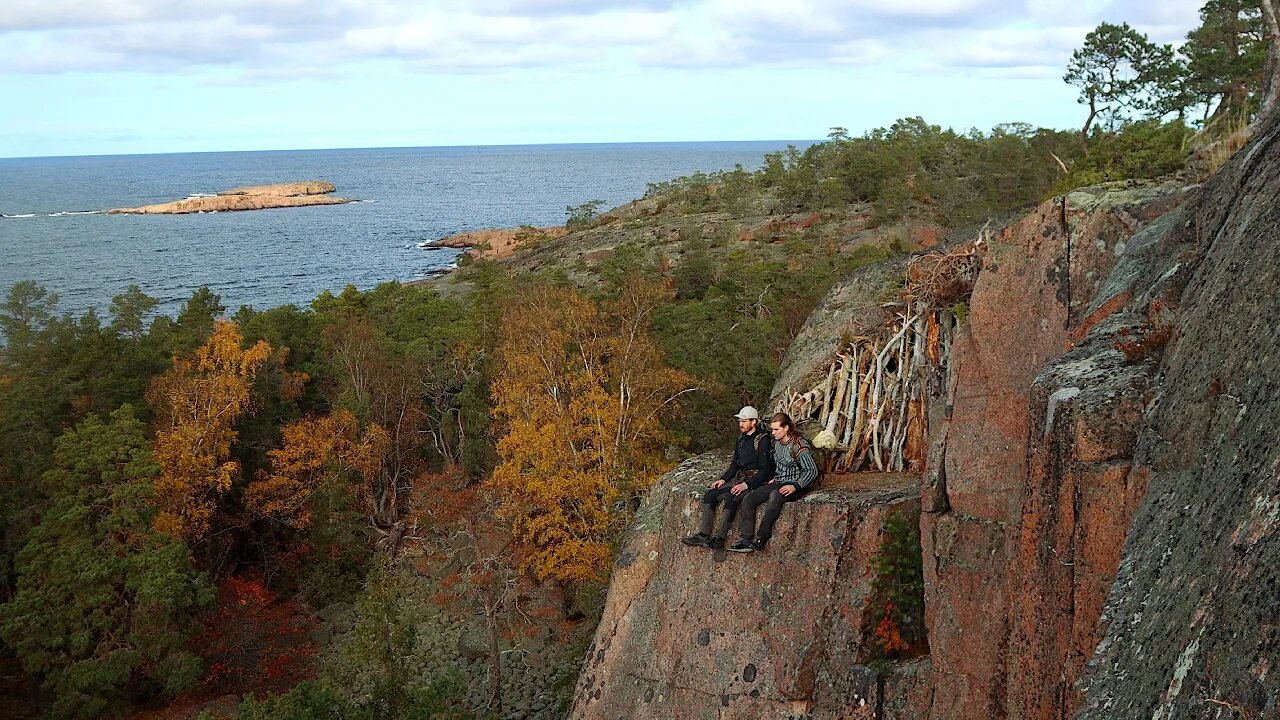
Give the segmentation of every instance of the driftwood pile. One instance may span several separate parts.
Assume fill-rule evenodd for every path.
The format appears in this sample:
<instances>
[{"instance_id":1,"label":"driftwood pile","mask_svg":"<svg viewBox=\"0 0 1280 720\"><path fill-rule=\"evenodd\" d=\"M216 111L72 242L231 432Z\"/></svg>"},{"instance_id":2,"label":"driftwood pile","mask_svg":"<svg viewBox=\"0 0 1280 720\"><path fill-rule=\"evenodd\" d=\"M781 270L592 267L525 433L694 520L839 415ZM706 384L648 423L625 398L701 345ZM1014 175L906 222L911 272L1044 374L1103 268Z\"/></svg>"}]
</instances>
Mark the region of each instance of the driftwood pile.
<instances>
[{"instance_id":1,"label":"driftwood pile","mask_svg":"<svg viewBox=\"0 0 1280 720\"><path fill-rule=\"evenodd\" d=\"M972 292L981 264L980 250L983 243L979 240L951 253L932 253L915 258L908 265L906 270L907 282L903 295L928 307L939 308L967 299Z\"/></svg>"},{"instance_id":2,"label":"driftwood pile","mask_svg":"<svg viewBox=\"0 0 1280 720\"><path fill-rule=\"evenodd\" d=\"M906 269L906 283L892 320L877 337L856 336L832 358L819 382L806 392L793 392L782 400L781 408L798 421L814 421L835 438L835 446L829 449L828 472L850 472L864 470L897 472L921 467L925 456L926 397L944 392L950 383L949 360L953 334L959 322L954 305L968 299L979 271L981 240L949 253L935 253L915 258Z\"/></svg>"}]
</instances>

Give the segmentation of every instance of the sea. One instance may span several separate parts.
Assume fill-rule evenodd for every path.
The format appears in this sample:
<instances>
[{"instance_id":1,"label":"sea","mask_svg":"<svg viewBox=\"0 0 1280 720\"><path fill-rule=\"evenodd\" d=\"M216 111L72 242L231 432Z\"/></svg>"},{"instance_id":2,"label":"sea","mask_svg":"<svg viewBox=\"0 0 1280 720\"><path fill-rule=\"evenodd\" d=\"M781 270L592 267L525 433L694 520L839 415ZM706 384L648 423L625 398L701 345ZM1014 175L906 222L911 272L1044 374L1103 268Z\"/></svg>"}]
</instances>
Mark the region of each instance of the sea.
<instances>
[{"instance_id":1,"label":"sea","mask_svg":"<svg viewBox=\"0 0 1280 720\"><path fill-rule=\"evenodd\" d=\"M33 280L59 296L58 310L80 315L92 307L104 313L112 297L134 284L159 301L158 311L173 316L194 290L205 285L220 296L229 313L244 305L262 309L290 303L305 306L323 290L339 292L349 284L364 290L386 281L414 281L454 266L459 250L420 248L419 244L461 231L495 227L563 225L568 207L599 199L609 208L642 196L648 184L704 171L761 166L763 154L808 141L631 143L230 152L0 159L0 293L19 281ZM340 196L358 201L340 205L181 215L108 215L104 209L160 203L244 185L270 184L315 179L331 180Z\"/></svg>"}]
</instances>

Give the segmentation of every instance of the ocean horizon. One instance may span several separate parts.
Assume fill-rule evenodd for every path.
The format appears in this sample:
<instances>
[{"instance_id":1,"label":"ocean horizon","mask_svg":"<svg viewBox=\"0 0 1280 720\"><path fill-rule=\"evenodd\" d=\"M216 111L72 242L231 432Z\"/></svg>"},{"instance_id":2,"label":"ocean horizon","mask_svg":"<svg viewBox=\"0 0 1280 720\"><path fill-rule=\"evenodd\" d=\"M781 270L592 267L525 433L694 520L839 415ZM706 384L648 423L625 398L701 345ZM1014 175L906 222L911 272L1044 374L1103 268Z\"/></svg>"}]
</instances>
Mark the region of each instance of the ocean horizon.
<instances>
[{"instance_id":1,"label":"ocean horizon","mask_svg":"<svg viewBox=\"0 0 1280 720\"><path fill-rule=\"evenodd\" d=\"M0 161L13 160L77 159L82 158L116 158L193 155L269 153L296 153L395 150L450 150L471 148L479 149L526 148L556 148L622 146L672 146L711 145L728 146L738 144L776 146L779 150L791 144L801 148L825 140L809 139L805 140L698 140L565 142L541 143L491 143L487 144L463 143L448 145L409 145L363 146L316 148L284 148L262 149L157 151L126 153L99 153L56 155L30 155L0 156Z\"/></svg>"},{"instance_id":2,"label":"ocean horizon","mask_svg":"<svg viewBox=\"0 0 1280 720\"><path fill-rule=\"evenodd\" d=\"M413 281L451 267L457 260L458 250L418 248L418 244L458 232L491 227L563 224L567 207L598 199L611 208L642 196L647 185L700 171L758 167L765 153L816 141L716 141L696 142L579 143L302 150L263 150L0 158L0 283L6 291L17 281L33 280L60 296L59 310L80 314L92 307L103 313L111 298L133 283L160 301L159 312L172 315L195 289L205 285L220 295L229 313L242 305L264 308L290 303L305 305L324 289L337 292L349 284L364 290L384 281ZM323 178L336 184L336 195L358 201L341 205L185 215L107 215L104 210L159 203L241 186L270 184Z\"/></svg>"}]
</instances>

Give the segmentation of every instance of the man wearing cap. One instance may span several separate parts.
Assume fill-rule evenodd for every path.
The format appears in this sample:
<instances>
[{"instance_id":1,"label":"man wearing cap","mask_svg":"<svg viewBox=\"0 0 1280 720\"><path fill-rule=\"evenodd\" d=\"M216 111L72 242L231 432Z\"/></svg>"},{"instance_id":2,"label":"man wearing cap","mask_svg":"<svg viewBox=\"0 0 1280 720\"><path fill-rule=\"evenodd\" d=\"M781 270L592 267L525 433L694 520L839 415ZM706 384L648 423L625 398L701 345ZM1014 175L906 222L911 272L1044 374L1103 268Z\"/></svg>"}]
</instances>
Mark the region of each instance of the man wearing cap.
<instances>
[{"instance_id":1,"label":"man wearing cap","mask_svg":"<svg viewBox=\"0 0 1280 720\"><path fill-rule=\"evenodd\" d=\"M702 499L702 516L698 531L682 539L685 545L722 548L729 529L740 502L747 492L768 483L773 478L774 468L771 435L759 427L759 413L753 406L745 406L735 415L740 430L731 464L721 477L712 483ZM712 529L715 522L716 506L723 501L724 507L723 516L714 534Z\"/></svg>"}]
</instances>

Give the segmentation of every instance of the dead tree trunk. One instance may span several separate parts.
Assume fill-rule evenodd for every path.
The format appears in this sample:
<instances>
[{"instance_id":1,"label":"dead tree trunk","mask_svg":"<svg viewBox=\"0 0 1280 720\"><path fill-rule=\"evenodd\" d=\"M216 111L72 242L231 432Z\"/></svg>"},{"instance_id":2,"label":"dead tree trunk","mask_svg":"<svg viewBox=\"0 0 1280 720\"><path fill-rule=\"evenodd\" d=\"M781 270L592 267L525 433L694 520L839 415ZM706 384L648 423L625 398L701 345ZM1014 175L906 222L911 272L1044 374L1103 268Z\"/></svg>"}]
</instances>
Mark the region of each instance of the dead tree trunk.
<instances>
[{"instance_id":1,"label":"dead tree trunk","mask_svg":"<svg viewBox=\"0 0 1280 720\"><path fill-rule=\"evenodd\" d=\"M496 614L497 610L491 591L486 591L487 596L484 609L489 646L488 651L488 656L490 679L490 689L489 710L497 716L501 718L502 710L502 677L501 658Z\"/></svg>"}]
</instances>

